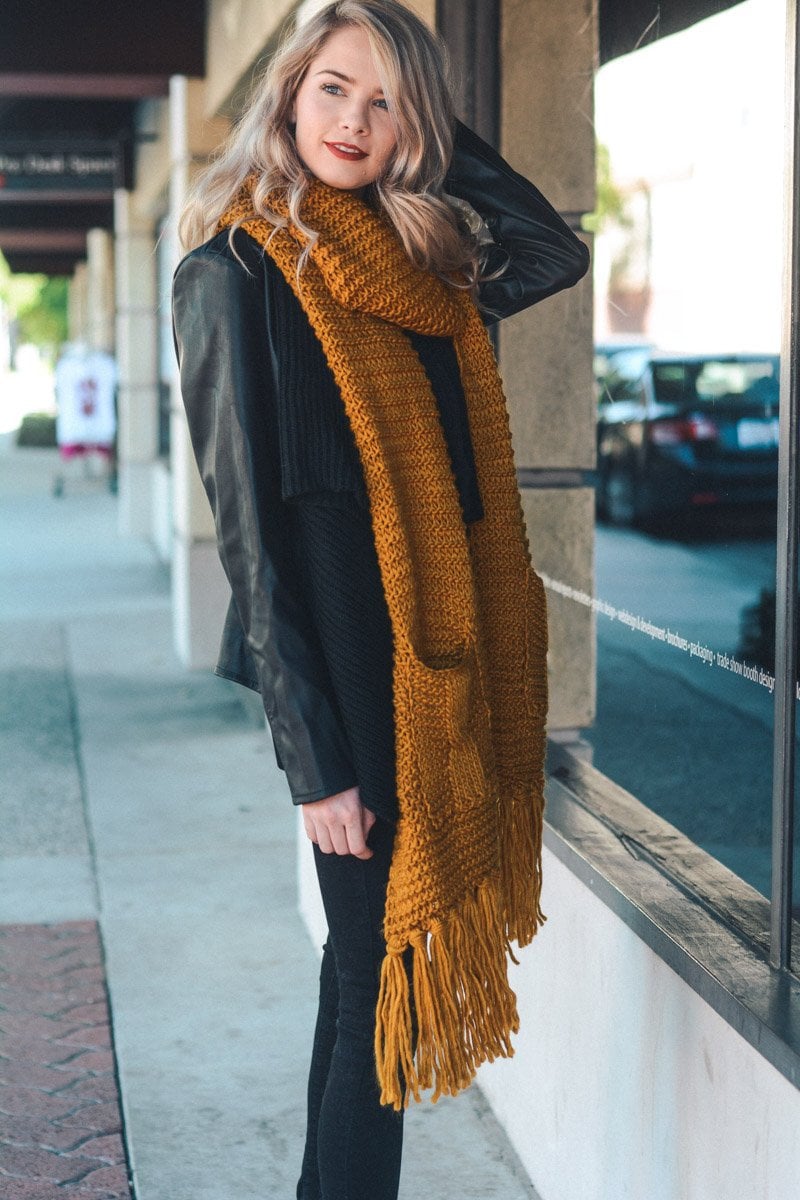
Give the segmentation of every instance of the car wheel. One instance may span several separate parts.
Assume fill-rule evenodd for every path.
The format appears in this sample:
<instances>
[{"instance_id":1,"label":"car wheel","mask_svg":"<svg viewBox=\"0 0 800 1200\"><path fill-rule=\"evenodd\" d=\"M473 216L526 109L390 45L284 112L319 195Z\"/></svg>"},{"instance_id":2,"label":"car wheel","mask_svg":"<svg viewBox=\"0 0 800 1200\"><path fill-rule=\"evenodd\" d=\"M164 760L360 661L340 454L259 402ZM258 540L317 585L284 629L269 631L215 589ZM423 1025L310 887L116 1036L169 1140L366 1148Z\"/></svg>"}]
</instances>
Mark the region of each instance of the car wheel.
<instances>
[{"instance_id":1,"label":"car wheel","mask_svg":"<svg viewBox=\"0 0 800 1200\"><path fill-rule=\"evenodd\" d=\"M633 525L638 516L637 493L636 481L632 472L628 467L620 465L609 465L605 474L603 485L603 498L602 507L608 521L613 525L626 526Z\"/></svg>"}]
</instances>

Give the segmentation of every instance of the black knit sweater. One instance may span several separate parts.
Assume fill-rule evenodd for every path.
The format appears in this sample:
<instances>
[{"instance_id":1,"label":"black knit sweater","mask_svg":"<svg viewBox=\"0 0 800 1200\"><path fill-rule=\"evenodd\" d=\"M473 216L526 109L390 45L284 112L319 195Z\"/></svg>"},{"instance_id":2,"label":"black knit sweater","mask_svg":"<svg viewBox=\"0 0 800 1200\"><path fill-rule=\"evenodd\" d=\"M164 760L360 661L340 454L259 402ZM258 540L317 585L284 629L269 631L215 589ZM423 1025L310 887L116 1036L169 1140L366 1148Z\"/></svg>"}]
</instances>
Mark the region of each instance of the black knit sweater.
<instances>
[{"instance_id":1,"label":"black knit sweater","mask_svg":"<svg viewBox=\"0 0 800 1200\"><path fill-rule=\"evenodd\" d=\"M366 490L357 447L332 373L325 359L322 348L288 284L274 267L267 272L268 305L275 322L275 343L281 347L280 377L276 382L280 447L280 467L284 500L312 492L347 492L366 500ZM452 339L407 333L430 380L437 401L466 521L471 522L483 516L478 488L464 396ZM237 248L251 264L255 244L244 245L245 235L237 234ZM215 239L224 253L226 233Z\"/></svg>"}]
</instances>

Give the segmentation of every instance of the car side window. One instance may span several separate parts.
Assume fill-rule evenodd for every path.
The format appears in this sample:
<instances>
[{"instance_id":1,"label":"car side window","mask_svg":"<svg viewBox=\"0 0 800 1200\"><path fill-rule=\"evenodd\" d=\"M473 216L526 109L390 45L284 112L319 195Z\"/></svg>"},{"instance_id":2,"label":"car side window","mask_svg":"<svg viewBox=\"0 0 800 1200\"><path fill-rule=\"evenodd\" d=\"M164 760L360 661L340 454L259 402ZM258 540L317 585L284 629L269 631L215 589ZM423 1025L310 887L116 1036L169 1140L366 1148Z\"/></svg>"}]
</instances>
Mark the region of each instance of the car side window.
<instances>
[{"instance_id":1,"label":"car side window","mask_svg":"<svg viewBox=\"0 0 800 1200\"><path fill-rule=\"evenodd\" d=\"M607 381L607 399L609 403L630 402L642 402L644 397L643 377L618 376Z\"/></svg>"},{"instance_id":2,"label":"car side window","mask_svg":"<svg viewBox=\"0 0 800 1200\"><path fill-rule=\"evenodd\" d=\"M644 375L647 364L646 354L635 352L613 354L607 361L605 371L598 381L599 401L601 406L623 403L643 403L645 398Z\"/></svg>"}]
</instances>

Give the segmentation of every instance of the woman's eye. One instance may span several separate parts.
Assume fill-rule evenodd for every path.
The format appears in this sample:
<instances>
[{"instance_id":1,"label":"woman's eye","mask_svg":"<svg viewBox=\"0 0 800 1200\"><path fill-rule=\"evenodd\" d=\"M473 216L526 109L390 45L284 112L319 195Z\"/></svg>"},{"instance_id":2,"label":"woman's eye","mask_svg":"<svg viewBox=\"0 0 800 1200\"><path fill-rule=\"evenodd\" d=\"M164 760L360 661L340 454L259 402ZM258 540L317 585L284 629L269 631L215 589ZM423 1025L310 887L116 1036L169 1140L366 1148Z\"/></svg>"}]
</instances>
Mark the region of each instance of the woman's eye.
<instances>
[{"instance_id":1,"label":"woman's eye","mask_svg":"<svg viewBox=\"0 0 800 1200\"><path fill-rule=\"evenodd\" d=\"M341 85L328 82L320 85L322 91L330 95L344 95ZM384 110L388 112L388 101L384 98L379 98L373 103Z\"/></svg>"}]
</instances>

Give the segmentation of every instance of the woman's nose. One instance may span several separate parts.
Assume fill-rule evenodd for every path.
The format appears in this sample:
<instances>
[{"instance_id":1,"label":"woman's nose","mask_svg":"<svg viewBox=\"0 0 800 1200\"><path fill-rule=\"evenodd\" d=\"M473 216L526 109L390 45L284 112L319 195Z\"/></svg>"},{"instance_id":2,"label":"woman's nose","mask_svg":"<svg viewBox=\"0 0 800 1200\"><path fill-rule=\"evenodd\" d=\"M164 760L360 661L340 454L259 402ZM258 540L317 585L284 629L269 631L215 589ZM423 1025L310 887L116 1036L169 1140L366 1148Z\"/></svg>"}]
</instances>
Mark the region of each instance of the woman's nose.
<instances>
[{"instance_id":1,"label":"woman's nose","mask_svg":"<svg viewBox=\"0 0 800 1200\"><path fill-rule=\"evenodd\" d=\"M353 133L363 133L367 131L368 127L368 119L363 106L358 105L351 108L342 115L341 123L343 128Z\"/></svg>"}]
</instances>

